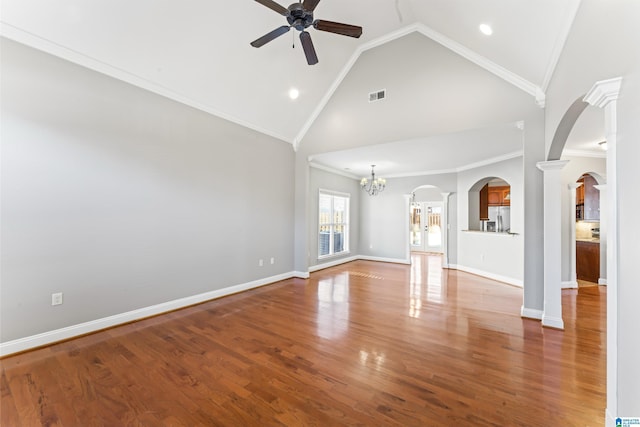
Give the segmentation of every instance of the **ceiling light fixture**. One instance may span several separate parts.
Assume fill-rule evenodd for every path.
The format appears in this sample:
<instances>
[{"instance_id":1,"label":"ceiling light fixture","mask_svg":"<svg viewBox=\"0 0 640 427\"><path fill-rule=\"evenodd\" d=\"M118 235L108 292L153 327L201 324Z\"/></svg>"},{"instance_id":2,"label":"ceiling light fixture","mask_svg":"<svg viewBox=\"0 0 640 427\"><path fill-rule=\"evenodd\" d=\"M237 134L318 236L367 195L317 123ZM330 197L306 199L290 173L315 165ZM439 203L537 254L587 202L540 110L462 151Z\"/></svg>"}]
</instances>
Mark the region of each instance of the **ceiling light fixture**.
<instances>
[{"instance_id":1,"label":"ceiling light fixture","mask_svg":"<svg viewBox=\"0 0 640 427\"><path fill-rule=\"evenodd\" d=\"M607 141L602 141L598 143L599 147L603 150L606 151L607 149Z\"/></svg>"},{"instance_id":2,"label":"ceiling light fixture","mask_svg":"<svg viewBox=\"0 0 640 427\"><path fill-rule=\"evenodd\" d=\"M370 196L374 196L378 194L384 190L386 185L386 180L383 178L376 178L374 170L375 165L371 165L372 169L371 174L371 179L366 178L362 178L360 185L364 191L368 193Z\"/></svg>"},{"instance_id":3,"label":"ceiling light fixture","mask_svg":"<svg viewBox=\"0 0 640 427\"><path fill-rule=\"evenodd\" d=\"M493 33L492 27L490 25L482 23L479 27L480 31L484 34L488 36L492 35Z\"/></svg>"},{"instance_id":4,"label":"ceiling light fixture","mask_svg":"<svg viewBox=\"0 0 640 427\"><path fill-rule=\"evenodd\" d=\"M300 93L299 94L299 90L296 88L291 88L289 91L289 95L290 99L294 100L298 98Z\"/></svg>"}]
</instances>

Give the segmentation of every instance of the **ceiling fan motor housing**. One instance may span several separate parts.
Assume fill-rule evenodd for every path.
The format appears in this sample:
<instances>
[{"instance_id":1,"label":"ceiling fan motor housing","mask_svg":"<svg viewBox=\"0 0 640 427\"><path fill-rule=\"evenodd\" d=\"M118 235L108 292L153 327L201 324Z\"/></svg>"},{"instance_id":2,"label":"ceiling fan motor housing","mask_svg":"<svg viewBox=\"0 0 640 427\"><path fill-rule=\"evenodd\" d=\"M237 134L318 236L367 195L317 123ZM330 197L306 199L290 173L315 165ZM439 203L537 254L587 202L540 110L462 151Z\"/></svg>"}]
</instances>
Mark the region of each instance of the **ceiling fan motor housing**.
<instances>
[{"instance_id":1,"label":"ceiling fan motor housing","mask_svg":"<svg viewBox=\"0 0 640 427\"><path fill-rule=\"evenodd\" d=\"M313 24L313 12L305 11L301 3L292 3L288 8L289 12L287 18L289 25L299 31L303 31L304 30Z\"/></svg>"}]
</instances>

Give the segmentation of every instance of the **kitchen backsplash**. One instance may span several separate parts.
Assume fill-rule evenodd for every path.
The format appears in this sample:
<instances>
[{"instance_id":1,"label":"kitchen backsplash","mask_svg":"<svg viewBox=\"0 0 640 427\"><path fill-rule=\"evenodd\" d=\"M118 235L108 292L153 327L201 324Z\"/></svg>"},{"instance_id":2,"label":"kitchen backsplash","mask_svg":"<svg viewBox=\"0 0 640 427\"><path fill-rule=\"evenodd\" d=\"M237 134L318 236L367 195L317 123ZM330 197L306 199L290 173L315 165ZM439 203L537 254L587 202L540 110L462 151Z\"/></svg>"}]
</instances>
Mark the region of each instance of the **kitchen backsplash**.
<instances>
[{"instance_id":1,"label":"kitchen backsplash","mask_svg":"<svg viewBox=\"0 0 640 427\"><path fill-rule=\"evenodd\" d=\"M600 225L600 222L590 222L576 221L576 239L585 239L592 238L592 229L595 228L599 229Z\"/></svg>"}]
</instances>

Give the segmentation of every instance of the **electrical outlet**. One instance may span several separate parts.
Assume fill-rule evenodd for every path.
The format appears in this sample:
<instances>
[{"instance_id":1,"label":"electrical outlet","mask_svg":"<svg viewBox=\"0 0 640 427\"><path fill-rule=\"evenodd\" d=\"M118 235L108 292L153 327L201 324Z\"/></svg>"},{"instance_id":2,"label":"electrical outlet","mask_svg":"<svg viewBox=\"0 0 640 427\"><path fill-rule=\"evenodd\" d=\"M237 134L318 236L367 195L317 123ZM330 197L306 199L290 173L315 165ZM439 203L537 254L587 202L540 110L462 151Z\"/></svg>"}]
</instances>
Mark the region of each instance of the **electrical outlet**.
<instances>
[{"instance_id":1,"label":"electrical outlet","mask_svg":"<svg viewBox=\"0 0 640 427\"><path fill-rule=\"evenodd\" d=\"M52 306L59 305L63 304L63 293L53 293L51 296L51 304Z\"/></svg>"},{"instance_id":2,"label":"electrical outlet","mask_svg":"<svg viewBox=\"0 0 640 427\"><path fill-rule=\"evenodd\" d=\"M264 264L264 263L263 259L260 259L258 263L258 264L261 268Z\"/></svg>"},{"instance_id":3,"label":"electrical outlet","mask_svg":"<svg viewBox=\"0 0 640 427\"><path fill-rule=\"evenodd\" d=\"M272 257L270 259L270 264L273 264L271 265L275 264L275 259L276 258Z\"/></svg>"}]
</instances>

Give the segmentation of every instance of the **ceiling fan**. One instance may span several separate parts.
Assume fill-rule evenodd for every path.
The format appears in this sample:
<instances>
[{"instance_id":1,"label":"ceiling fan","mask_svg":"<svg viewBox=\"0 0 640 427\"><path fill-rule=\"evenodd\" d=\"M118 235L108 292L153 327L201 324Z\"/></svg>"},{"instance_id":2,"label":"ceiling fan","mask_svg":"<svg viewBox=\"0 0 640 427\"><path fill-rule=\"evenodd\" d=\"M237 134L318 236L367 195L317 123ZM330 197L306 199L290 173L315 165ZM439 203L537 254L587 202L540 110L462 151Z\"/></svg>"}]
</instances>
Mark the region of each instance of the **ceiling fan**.
<instances>
[{"instance_id":1,"label":"ceiling fan","mask_svg":"<svg viewBox=\"0 0 640 427\"><path fill-rule=\"evenodd\" d=\"M286 33L293 27L300 32L300 39L308 64L313 65L318 63L318 58L313 45L310 33L305 30L312 25L316 30L324 31L356 38L360 37L362 33L362 27L323 20L314 20L313 12L321 0L306 0L291 4L288 8L284 7L272 0L254 0L259 3L286 17L288 24L277 28L252 42L252 46L258 48Z\"/></svg>"}]
</instances>

